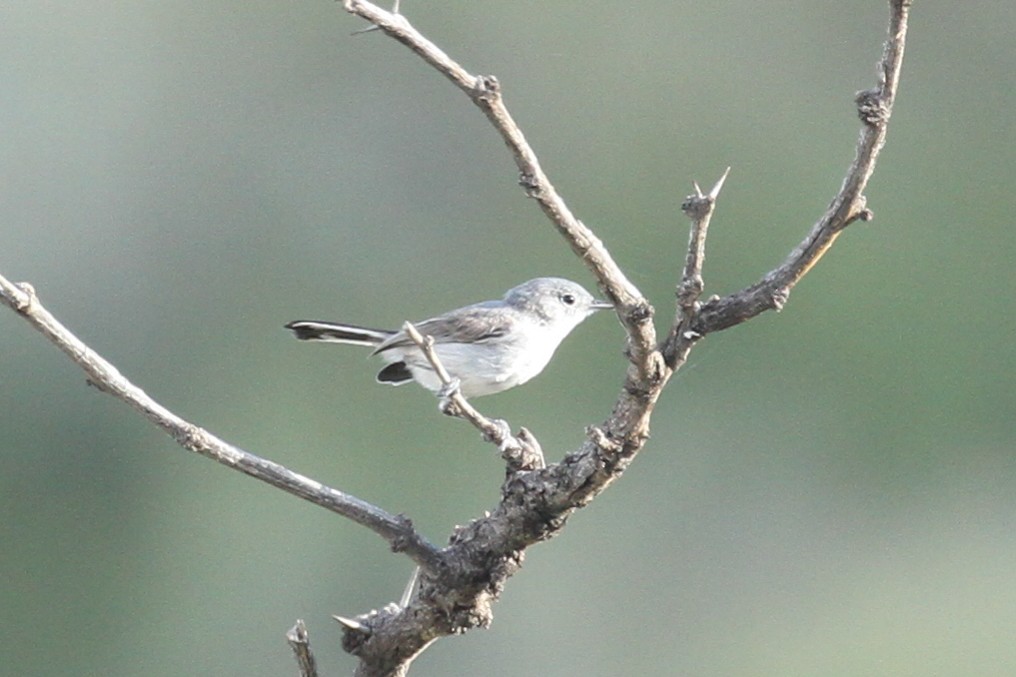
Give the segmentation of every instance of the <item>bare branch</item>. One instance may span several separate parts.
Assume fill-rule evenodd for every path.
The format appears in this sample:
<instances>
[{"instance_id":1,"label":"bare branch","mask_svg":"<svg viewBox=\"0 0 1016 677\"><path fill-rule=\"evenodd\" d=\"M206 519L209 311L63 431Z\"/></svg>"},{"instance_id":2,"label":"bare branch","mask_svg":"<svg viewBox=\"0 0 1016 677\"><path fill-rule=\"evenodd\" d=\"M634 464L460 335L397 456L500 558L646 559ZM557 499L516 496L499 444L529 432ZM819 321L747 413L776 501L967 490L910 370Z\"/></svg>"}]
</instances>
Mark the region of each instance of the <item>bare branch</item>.
<instances>
[{"instance_id":1,"label":"bare branch","mask_svg":"<svg viewBox=\"0 0 1016 677\"><path fill-rule=\"evenodd\" d=\"M287 641L293 651L299 667L301 677L318 677L316 662L309 643L309 635L303 620L299 618L294 626L286 634Z\"/></svg>"},{"instance_id":2,"label":"bare branch","mask_svg":"<svg viewBox=\"0 0 1016 677\"><path fill-rule=\"evenodd\" d=\"M705 244L709 225L718 196L730 172L729 166L708 194L704 194L698 184L694 183L695 193L687 197L682 206L682 210L691 220L688 249L681 279L676 292L677 306L674 322L662 349L666 363L672 371L682 365L692 347L704 336L689 328L697 316L700 306L698 300L704 288L702 273L705 255Z\"/></svg>"},{"instance_id":3,"label":"bare branch","mask_svg":"<svg viewBox=\"0 0 1016 677\"><path fill-rule=\"evenodd\" d=\"M508 423L502 420L490 420L473 407L461 393L457 380L451 377L435 353L433 336L423 336L411 322L406 321L403 326L403 331L421 350L444 386L441 396L441 411L447 415L463 419L469 422L483 435L484 439L496 445L505 461L509 464L509 471L530 470L544 467L545 463L539 443L529 431L523 428L517 437L512 435Z\"/></svg>"},{"instance_id":4,"label":"bare branch","mask_svg":"<svg viewBox=\"0 0 1016 677\"><path fill-rule=\"evenodd\" d=\"M15 309L82 367L97 386L134 406L187 448L321 505L375 531L422 566L416 593L409 585L401 601L353 618L335 617L343 626L343 649L360 658L357 676L404 676L412 660L437 638L490 624L492 607L508 578L520 568L527 547L558 534L573 511L587 504L623 473L648 438L650 417L663 387L700 338L782 305L793 286L806 274L849 223L870 217L862 194L882 145L899 78L909 0L891 0L892 15L877 88L859 93L856 106L864 124L853 164L827 212L782 265L745 290L700 304L705 240L710 218L725 175L705 196L699 188L684 206L693 224L678 294L678 314L662 348L656 344L652 307L618 267L597 237L571 213L544 173L534 153L505 107L496 77L471 75L410 25L397 9L389 13L364 0L344 0L345 10L362 17L421 56L470 97L499 132L514 157L524 187L598 279L605 294L614 302L628 335L627 355L630 363L623 386L610 417L601 425L588 427L585 444L558 463L544 467L538 444L524 428L514 438L506 424L485 418L462 397L435 354L432 341L407 323L405 332L417 343L447 388L445 410L469 421L499 446L510 445L508 476L501 488L501 500L491 512L455 530L446 549L438 550L415 532L409 521L239 450L172 414L119 374L115 368L74 337L42 308L30 287L19 288L0 278L0 300ZM532 444L538 463L514 451Z\"/></svg>"},{"instance_id":5,"label":"bare branch","mask_svg":"<svg viewBox=\"0 0 1016 677\"><path fill-rule=\"evenodd\" d=\"M687 198L682 205L682 210L692 221L685 265L677 293L678 309L677 317L691 317L697 310L697 301L703 290L704 284L702 273L705 255L705 244L710 220L716 204L716 200L730 171L729 166L708 194L703 194L697 183L694 184L695 193Z\"/></svg>"},{"instance_id":6,"label":"bare branch","mask_svg":"<svg viewBox=\"0 0 1016 677\"><path fill-rule=\"evenodd\" d=\"M700 306L705 237L712 212L726 173L706 195L699 188L684 207L693 223L688 252L678 292L678 314L661 351L655 344L651 307L619 270L599 240L568 209L543 172L533 152L504 106L498 81L490 76L473 76L416 31L404 17L390 14L363 0L345 0L346 10L366 19L420 55L467 94L498 130L516 161L524 188L539 204L578 255L596 275L605 293L618 307L619 316L628 333L629 368L623 388L610 417L602 426L588 427L586 443L559 463L532 472L510 473L502 488L502 500L492 513L457 530L445 552L447 567L443 576L422 576L420 591L406 608L395 605L357 617L371 631L346 637L345 647L361 659L358 675L402 675L412 660L433 638L489 623L491 599L520 564L526 547L557 534L573 511L587 503L622 474L648 438L650 416L661 391L675 370L683 365L692 346L708 332L722 329L782 303L793 284L810 268L849 222L868 215L861 195L882 142L895 87L905 31L907 2L893 0L890 39L886 47L880 88L859 98L859 108L866 125L858 145L857 157L834 204L801 246L791 254L786 263L760 283L725 299L711 299ZM417 337L421 350L433 352L424 337ZM448 616L442 609L470 610ZM439 361L430 361L440 374Z\"/></svg>"},{"instance_id":7,"label":"bare branch","mask_svg":"<svg viewBox=\"0 0 1016 677\"><path fill-rule=\"evenodd\" d=\"M910 0L890 0L891 14L888 36L878 68L879 80L876 87L858 93L855 100L863 124L854 158L841 187L826 212L813 227L811 231L779 267L766 274L759 282L727 296L711 300L703 306L691 328L702 335L735 326L767 310L779 310L786 302L792 289L819 260L848 225L858 220L871 220L872 214L867 208L863 193L885 141L888 123L896 95L905 46Z\"/></svg>"},{"instance_id":8,"label":"bare branch","mask_svg":"<svg viewBox=\"0 0 1016 677\"><path fill-rule=\"evenodd\" d=\"M86 372L90 383L99 389L127 403L169 434L183 447L345 517L370 529L388 541L394 551L406 553L412 560L425 569L435 569L441 565L441 552L414 529L408 518L391 514L354 496L333 489L266 459L261 458L229 444L201 428L181 418L154 400L120 373L116 368L70 332L43 307L31 286L23 282L17 286L0 275L0 300L25 318L28 322L65 353Z\"/></svg>"}]
</instances>

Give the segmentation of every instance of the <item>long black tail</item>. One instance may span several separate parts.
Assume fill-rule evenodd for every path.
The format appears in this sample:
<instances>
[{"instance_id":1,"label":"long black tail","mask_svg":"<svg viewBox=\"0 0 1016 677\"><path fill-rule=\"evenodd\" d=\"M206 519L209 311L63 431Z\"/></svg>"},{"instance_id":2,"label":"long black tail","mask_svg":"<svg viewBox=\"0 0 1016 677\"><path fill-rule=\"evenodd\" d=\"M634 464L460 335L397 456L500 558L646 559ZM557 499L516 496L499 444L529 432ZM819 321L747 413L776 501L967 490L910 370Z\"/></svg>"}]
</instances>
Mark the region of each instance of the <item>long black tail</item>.
<instances>
[{"instance_id":1,"label":"long black tail","mask_svg":"<svg viewBox=\"0 0 1016 677\"><path fill-rule=\"evenodd\" d=\"M340 343L375 347L395 333L393 331L374 329L357 326L329 322L301 320L291 322L285 325L286 328L292 330L296 338L302 340Z\"/></svg>"}]
</instances>

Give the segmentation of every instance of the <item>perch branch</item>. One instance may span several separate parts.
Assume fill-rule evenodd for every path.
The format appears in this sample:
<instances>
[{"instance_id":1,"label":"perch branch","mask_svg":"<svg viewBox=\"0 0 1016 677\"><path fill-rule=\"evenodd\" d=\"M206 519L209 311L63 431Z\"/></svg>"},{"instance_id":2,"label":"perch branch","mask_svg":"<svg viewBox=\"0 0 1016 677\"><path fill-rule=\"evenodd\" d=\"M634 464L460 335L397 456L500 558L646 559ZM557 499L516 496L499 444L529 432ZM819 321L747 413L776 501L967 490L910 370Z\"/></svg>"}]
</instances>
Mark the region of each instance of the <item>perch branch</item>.
<instances>
[{"instance_id":1,"label":"perch branch","mask_svg":"<svg viewBox=\"0 0 1016 677\"><path fill-rule=\"evenodd\" d=\"M403 326L403 331L420 349L445 388L442 394L441 411L447 415L464 419L480 431L484 438L497 446L503 458L509 465L509 471L530 470L544 467L545 463L540 445L534 436L527 429L522 428L518 436L512 436L509 425L503 420L490 420L473 407L462 394L455 379L451 377L436 354L433 337L422 335L411 322L406 321Z\"/></svg>"},{"instance_id":2,"label":"perch branch","mask_svg":"<svg viewBox=\"0 0 1016 677\"><path fill-rule=\"evenodd\" d=\"M818 260L849 222L870 217L862 194L882 144L899 77L909 0L891 0L890 36L883 53L879 86L857 95L858 111L864 123L855 159L841 189L824 216L781 266L745 290L699 304L706 229L722 179L707 196L698 189L686 209L693 222L688 255L678 293L679 317L660 351L652 322L653 309L621 271L596 236L572 214L545 175L535 155L505 107L497 78L471 75L421 34L396 12L386 12L363 0L344 0L346 10L365 19L424 58L470 97L496 128L514 156L526 193L534 198L598 280L605 294L614 302L628 335L629 370L612 414L602 425L589 427L585 443L558 463L528 472L510 472L501 488L501 502L487 515L455 530L446 549L439 551L416 533L409 522L232 447L165 410L57 323L41 306L29 287L19 288L0 278L0 297L82 366L94 384L134 406L188 448L326 507L374 530L422 566L418 591L402 601L353 618L337 618L344 628L343 648L360 659L356 674L362 677L405 675L412 660L437 638L490 624L493 604L508 578L520 568L526 548L559 532L572 512L590 501L620 476L648 438L650 415L663 387L699 337L744 321L785 301L790 289ZM440 373L440 364L427 340L417 332L421 349L432 354L431 365ZM473 423L481 430L496 423L478 417ZM704 216L693 209L704 197Z\"/></svg>"},{"instance_id":3,"label":"perch branch","mask_svg":"<svg viewBox=\"0 0 1016 677\"><path fill-rule=\"evenodd\" d=\"M699 303L706 231L723 179L705 196L699 188L684 207L692 221L692 231L682 279L678 289L678 315L661 351L656 345L652 321L653 309L617 267L596 236L570 212L545 176L531 148L506 110L497 78L471 75L413 28L403 16L383 11L364 0L344 0L346 10L369 21L413 50L466 93L496 128L513 155L528 195L536 199L572 248L595 274L605 294L614 302L628 335L629 371L611 416L600 426L589 427L585 444L558 463L529 473L510 473L502 488L502 499L491 513L456 531L444 553L447 565L441 575L421 575L420 590L407 607L394 605L359 616L356 621L368 630L347 631L343 647L361 659L357 675L403 675L414 657L437 637L490 623L490 603L521 563L526 547L557 534L573 510L583 506L620 476L648 438L650 415L663 387L697 341L706 334L736 324L784 301L791 286L812 267L846 224L868 216L861 194L884 138L885 126L897 83L909 1L891 0L890 38L882 60L880 87L859 96L858 105L864 124L855 161L828 213L780 268L757 285L725 298Z\"/></svg>"},{"instance_id":4,"label":"perch branch","mask_svg":"<svg viewBox=\"0 0 1016 677\"><path fill-rule=\"evenodd\" d=\"M17 286L0 275L0 301L18 313L84 370L90 383L99 389L127 403L169 434L183 447L345 517L372 530L387 541L394 551L404 552L423 569L436 569L441 563L441 552L416 531L407 517L391 514L358 498L323 485L266 459L261 458L229 444L205 430L181 418L154 400L126 378L110 363L76 337L42 306L30 284L22 283Z\"/></svg>"}]
</instances>

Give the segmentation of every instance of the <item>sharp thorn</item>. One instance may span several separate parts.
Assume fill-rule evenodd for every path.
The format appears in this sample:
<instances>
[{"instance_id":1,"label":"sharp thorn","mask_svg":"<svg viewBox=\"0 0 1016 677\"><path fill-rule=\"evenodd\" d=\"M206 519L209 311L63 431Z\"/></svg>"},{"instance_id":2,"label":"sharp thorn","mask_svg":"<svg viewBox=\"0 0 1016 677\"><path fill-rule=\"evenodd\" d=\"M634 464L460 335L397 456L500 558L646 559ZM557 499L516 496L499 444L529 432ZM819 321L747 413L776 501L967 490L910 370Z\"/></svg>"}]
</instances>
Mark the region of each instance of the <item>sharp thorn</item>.
<instances>
[{"instance_id":1,"label":"sharp thorn","mask_svg":"<svg viewBox=\"0 0 1016 677\"><path fill-rule=\"evenodd\" d=\"M411 600L420 572L420 567L415 567L411 576L405 588L399 603L400 608L405 609Z\"/></svg>"},{"instance_id":2,"label":"sharp thorn","mask_svg":"<svg viewBox=\"0 0 1016 677\"><path fill-rule=\"evenodd\" d=\"M368 26L368 27L354 31L350 35L354 36L359 35L378 30L380 30L379 26L375 25Z\"/></svg>"},{"instance_id":3,"label":"sharp thorn","mask_svg":"<svg viewBox=\"0 0 1016 677\"><path fill-rule=\"evenodd\" d=\"M716 183L710 192L709 197L714 200L715 200L722 188L730 172L731 168L728 166L721 177Z\"/></svg>"},{"instance_id":4,"label":"sharp thorn","mask_svg":"<svg viewBox=\"0 0 1016 677\"><path fill-rule=\"evenodd\" d=\"M355 620L337 615L332 615L333 618L348 629L364 633L368 632L368 628L362 624Z\"/></svg>"}]
</instances>

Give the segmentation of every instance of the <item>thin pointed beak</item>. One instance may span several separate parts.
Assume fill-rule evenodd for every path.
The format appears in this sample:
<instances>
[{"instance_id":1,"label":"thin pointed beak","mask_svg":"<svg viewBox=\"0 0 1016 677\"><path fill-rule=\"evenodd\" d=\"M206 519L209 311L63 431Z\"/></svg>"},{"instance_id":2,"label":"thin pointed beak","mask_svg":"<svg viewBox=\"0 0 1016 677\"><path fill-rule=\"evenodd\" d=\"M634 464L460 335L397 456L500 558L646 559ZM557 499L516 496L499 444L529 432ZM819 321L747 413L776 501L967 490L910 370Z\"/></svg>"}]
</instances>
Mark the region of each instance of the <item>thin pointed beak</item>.
<instances>
[{"instance_id":1,"label":"thin pointed beak","mask_svg":"<svg viewBox=\"0 0 1016 677\"><path fill-rule=\"evenodd\" d=\"M594 310L609 309L613 309L614 305L610 302L596 299L590 304L590 308Z\"/></svg>"}]
</instances>

